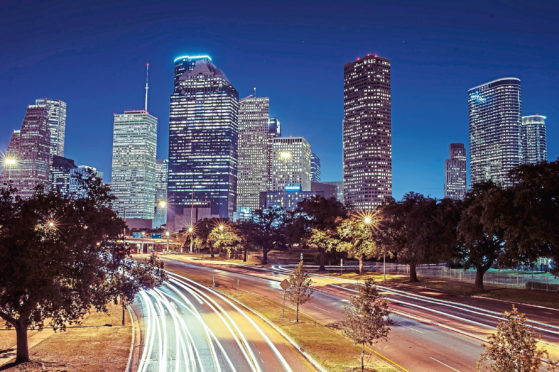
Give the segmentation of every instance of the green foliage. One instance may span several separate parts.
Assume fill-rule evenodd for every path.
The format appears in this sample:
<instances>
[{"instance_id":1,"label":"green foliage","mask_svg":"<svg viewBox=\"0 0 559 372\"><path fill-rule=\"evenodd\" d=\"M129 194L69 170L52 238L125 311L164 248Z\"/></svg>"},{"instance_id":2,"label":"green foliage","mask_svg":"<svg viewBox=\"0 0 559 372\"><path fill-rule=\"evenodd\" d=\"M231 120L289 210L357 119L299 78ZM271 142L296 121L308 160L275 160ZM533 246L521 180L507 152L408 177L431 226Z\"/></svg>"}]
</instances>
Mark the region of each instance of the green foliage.
<instances>
[{"instance_id":1,"label":"green foliage","mask_svg":"<svg viewBox=\"0 0 559 372\"><path fill-rule=\"evenodd\" d=\"M304 269L303 261L300 261L298 265L293 272L289 275L288 279L289 287L286 291L287 298L294 304L296 305L296 322L299 323L299 307L303 304L309 300L312 295L313 289L311 288L312 282L308 274Z\"/></svg>"},{"instance_id":2,"label":"green foliage","mask_svg":"<svg viewBox=\"0 0 559 372\"><path fill-rule=\"evenodd\" d=\"M124 223L110 207L114 198L110 193L110 189L97 178L89 177L84 183L84 196L65 197L56 192L45 192L39 187L31 198L23 200L14 196L14 189L3 188L0 195L0 317L10 325L15 327L18 334L17 362L28 360L26 332L29 327L41 329L47 320L54 329L64 329L66 325L78 322L93 306L99 311L106 311L106 303L119 297L130 303L139 289L156 286L165 276L161 263L154 258L141 265L129 258L127 247L117 240L123 231Z\"/></svg>"},{"instance_id":3,"label":"green foliage","mask_svg":"<svg viewBox=\"0 0 559 372\"><path fill-rule=\"evenodd\" d=\"M232 251L238 248L242 240L238 233L236 229L233 225L224 224L220 224L213 228L208 236L209 242L215 247L219 249L226 249L230 258Z\"/></svg>"},{"instance_id":4,"label":"green foliage","mask_svg":"<svg viewBox=\"0 0 559 372\"><path fill-rule=\"evenodd\" d=\"M286 242L281 228L285 221L285 211L281 208L270 208L263 210L257 210L254 215L251 221L251 234L249 239L254 245L262 248L262 264L267 264L267 255L270 250L282 248Z\"/></svg>"},{"instance_id":5,"label":"green foliage","mask_svg":"<svg viewBox=\"0 0 559 372\"><path fill-rule=\"evenodd\" d=\"M526 319L524 314L519 313L517 309L513 306L512 311L503 313L503 319L498 322L496 333L489 336L487 344L483 345L485 351L481 356L478 366L478 370L487 370L497 372L507 371L516 372L535 372L539 371L542 364L542 359L548 356L547 352L537 348L537 337L526 323Z\"/></svg>"},{"instance_id":6,"label":"green foliage","mask_svg":"<svg viewBox=\"0 0 559 372\"><path fill-rule=\"evenodd\" d=\"M376 241L373 237L373 233L371 227L364 222L363 219L356 216L353 216L342 220L338 220L337 234L339 237L339 241L336 245L336 250L347 253L349 257L355 258L359 260L359 269L361 275L363 271L363 260L366 258L379 255L380 251Z\"/></svg>"}]
</instances>

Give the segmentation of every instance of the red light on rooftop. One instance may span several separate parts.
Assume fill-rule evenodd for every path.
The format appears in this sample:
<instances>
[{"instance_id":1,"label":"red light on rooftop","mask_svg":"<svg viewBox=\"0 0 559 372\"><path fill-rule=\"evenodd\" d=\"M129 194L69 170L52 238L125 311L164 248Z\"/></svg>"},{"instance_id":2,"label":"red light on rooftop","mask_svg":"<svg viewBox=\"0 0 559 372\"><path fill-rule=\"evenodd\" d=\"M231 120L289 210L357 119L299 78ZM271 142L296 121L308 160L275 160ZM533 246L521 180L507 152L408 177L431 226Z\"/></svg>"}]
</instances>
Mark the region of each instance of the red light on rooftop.
<instances>
[{"instance_id":1,"label":"red light on rooftop","mask_svg":"<svg viewBox=\"0 0 559 372\"><path fill-rule=\"evenodd\" d=\"M367 56L371 56L370 52L369 54L368 52Z\"/></svg>"},{"instance_id":2,"label":"red light on rooftop","mask_svg":"<svg viewBox=\"0 0 559 372\"><path fill-rule=\"evenodd\" d=\"M355 59L358 61L360 61L360 58L358 57Z\"/></svg>"},{"instance_id":3,"label":"red light on rooftop","mask_svg":"<svg viewBox=\"0 0 559 372\"><path fill-rule=\"evenodd\" d=\"M375 53L374 56L376 59L378 56L378 54Z\"/></svg>"}]
</instances>

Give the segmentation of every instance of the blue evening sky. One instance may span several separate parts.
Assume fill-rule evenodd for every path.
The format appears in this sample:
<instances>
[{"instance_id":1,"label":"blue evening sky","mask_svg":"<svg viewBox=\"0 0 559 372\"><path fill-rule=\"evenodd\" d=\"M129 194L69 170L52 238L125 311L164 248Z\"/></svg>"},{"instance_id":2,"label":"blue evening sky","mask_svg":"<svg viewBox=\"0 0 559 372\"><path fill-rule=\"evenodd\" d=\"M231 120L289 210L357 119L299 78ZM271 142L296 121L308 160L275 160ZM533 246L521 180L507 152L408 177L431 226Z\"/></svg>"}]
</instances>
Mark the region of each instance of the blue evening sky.
<instances>
[{"instance_id":1,"label":"blue evening sky","mask_svg":"<svg viewBox=\"0 0 559 372\"><path fill-rule=\"evenodd\" d=\"M443 195L444 163L450 142L468 142L466 92L468 88L499 77L514 76L522 80L523 114L539 113L548 116L548 159L555 160L559 154L559 2L507 0L491 1L326 1L49 1L1 0L0 5L0 150L5 150L12 130L20 127L27 105L39 97L60 98L68 103L65 155L78 163L98 167L110 181L113 113L143 108L145 63L150 62L151 82L149 110L159 118L158 157L167 156L169 101L173 79L173 58L183 54L208 53L244 98L256 86L258 95L270 97L270 113L281 120L284 135L304 136L322 160L322 180L342 180L343 64L367 53L376 53L392 60L392 80L393 191L396 198L411 190L438 197Z\"/></svg>"}]
</instances>

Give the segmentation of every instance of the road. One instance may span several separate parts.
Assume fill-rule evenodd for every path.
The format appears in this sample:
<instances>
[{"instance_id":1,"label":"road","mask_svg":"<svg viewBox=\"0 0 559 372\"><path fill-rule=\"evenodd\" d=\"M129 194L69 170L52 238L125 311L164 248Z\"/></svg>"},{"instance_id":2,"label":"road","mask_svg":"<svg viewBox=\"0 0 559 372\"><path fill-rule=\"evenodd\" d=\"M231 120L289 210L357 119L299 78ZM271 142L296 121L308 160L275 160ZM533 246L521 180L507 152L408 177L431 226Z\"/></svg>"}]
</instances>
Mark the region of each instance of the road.
<instances>
[{"instance_id":1,"label":"road","mask_svg":"<svg viewBox=\"0 0 559 372\"><path fill-rule=\"evenodd\" d=\"M141 292L135 302L135 306L144 325L143 344L138 365L138 371L178 371L304 371L313 370L311 365L285 340L271 328L232 301L209 288L181 276L169 273L169 279L163 285L151 290Z\"/></svg>"},{"instance_id":2,"label":"road","mask_svg":"<svg viewBox=\"0 0 559 372\"><path fill-rule=\"evenodd\" d=\"M505 307L511 305L495 302L491 303L492 307L486 308L433 297L420 295L386 287L380 287L384 294L389 299L394 323L389 340L374 346L376 350L410 371L475 371L477 361L482 352L481 341L494 327L499 318L500 311L495 311L495 307ZM251 291L281 301L281 293L279 282L291 268L278 266L264 269L233 268L225 269L165 259L166 268L173 271L188 272L198 275L204 275L210 280L214 275L217 282L235 286L238 280L243 287L249 286ZM315 292L310 302L304 305L303 312L326 323L339 322L342 318L342 311L348 298L356 292L355 282L351 281L315 276L315 287L320 290ZM530 323L543 337L550 347L557 347L559 339L559 324L555 324L558 318L559 312L547 309L539 309L531 313L539 314ZM554 318L545 317L553 312ZM481 299L473 302L483 302Z\"/></svg>"}]
</instances>

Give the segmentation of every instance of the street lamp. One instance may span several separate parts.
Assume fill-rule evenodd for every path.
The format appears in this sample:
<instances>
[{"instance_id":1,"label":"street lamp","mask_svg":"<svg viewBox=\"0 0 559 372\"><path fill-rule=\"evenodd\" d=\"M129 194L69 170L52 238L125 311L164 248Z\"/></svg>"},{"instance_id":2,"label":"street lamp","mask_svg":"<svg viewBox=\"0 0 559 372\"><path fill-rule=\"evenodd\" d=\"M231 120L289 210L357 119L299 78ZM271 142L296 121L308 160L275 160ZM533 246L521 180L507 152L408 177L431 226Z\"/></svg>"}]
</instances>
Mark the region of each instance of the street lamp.
<instances>
[{"instance_id":1,"label":"street lamp","mask_svg":"<svg viewBox=\"0 0 559 372\"><path fill-rule=\"evenodd\" d=\"M375 213L375 215L366 215L363 217L363 221L365 225L370 226L372 232L374 228L378 226L378 217ZM386 251L384 245L383 246L383 281L386 282Z\"/></svg>"},{"instance_id":2,"label":"street lamp","mask_svg":"<svg viewBox=\"0 0 559 372\"><path fill-rule=\"evenodd\" d=\"M8 168L8 181L12 180L11 179L11 168L15 166L17 164L17 160L15 157L9 156L5 156L3 160L3 164Z\"/></svg>"},{"instance_id":3,"label":"street lamp","mask_svg":"<svg viewBox=\"0 0 559 372\"><path fill-rule=\"evenodd\" d=\"M166 231L165 234L167 241L166 250L168 254L169 252L169 238L170 234L169 231Z\"/></svg>"},{"instance_id":4,"label":"street lamp","mask_svg":"<svg viewBox=\"0 0 559 372\"><path fill-rule=\"evenodd\" d=\"M194 230L193 226L191 226L188 228L188 232L190 237L190 253L193 253L193 234ZM182 247L181 248L182 250Z\"/></svg>"}]
</instances>

